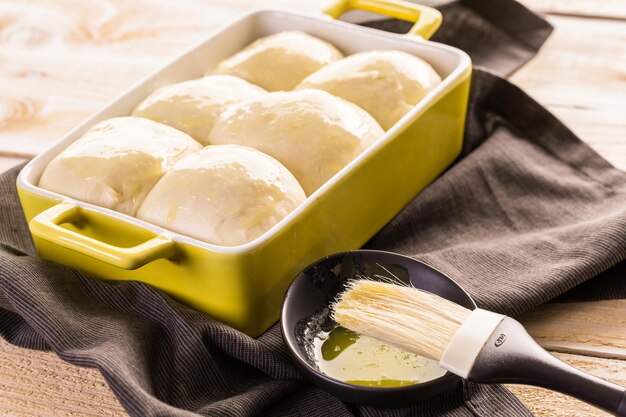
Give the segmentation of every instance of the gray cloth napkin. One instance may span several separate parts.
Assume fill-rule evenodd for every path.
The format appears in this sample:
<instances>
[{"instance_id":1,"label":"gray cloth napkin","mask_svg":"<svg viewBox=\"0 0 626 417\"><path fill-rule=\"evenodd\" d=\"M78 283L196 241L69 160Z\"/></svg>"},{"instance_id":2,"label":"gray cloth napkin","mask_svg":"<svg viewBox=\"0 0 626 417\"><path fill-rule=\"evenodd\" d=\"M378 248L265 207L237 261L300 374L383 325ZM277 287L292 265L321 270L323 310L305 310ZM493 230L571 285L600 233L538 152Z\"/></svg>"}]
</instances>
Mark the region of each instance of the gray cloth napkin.
<instances>
[{"instance_id":1,"label":"gray cloth napkin","mask_svg":"<svg viewBox=\"0 0 626 417\"><path fill-rule=\"evenodd\" d=\"M614 169L536 102L510 83L487 71L475 69L463 154L459 161L415 199L396 218L368 243L368 247L408 254L435 266L461 283L482 307L514 315L559 296L600 298L626 295L623 264L626 257L626 174ZM133 416L258 416L362 415L367 416L527 416L531 415L509 391L500 386L485 386L464 382L431 399L406 408L378 408L350 406L310 384L291 362L276 325L255 340L180 304L148 286L137 282L106 282L36 256L15 191L16 168L0 176L0 335L15 345L33 349L52 350L67 362L99 369L125 409ZM548 24L511 1L479 1L447 6L445 13L459 13L460 21L441 29L440 34L454 40L468 35L460 22L483 22L475 27L495 33L480 35L495 42L499 36L487 16L497 8L503 15L516 10L518 19L501 17L516 22L509 37L524 40L512 47L518 60L495 58L492 63L500 72L509 72L535 52L549 31Z\"/></svg>"}]
</instances>

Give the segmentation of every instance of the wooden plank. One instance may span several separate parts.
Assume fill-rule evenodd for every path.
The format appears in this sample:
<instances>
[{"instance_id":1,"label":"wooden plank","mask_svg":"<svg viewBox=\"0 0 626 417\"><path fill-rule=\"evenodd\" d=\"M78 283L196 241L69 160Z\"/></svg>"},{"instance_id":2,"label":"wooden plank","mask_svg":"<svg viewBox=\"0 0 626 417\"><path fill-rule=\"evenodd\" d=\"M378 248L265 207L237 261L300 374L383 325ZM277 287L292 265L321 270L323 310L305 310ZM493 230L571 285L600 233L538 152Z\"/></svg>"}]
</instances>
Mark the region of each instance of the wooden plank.
<instances>
[{"instance_id":1,"label":"wooden plank","mask_svg":"<svg viewBox=\"0 0 626 417\"><path fill-rule=\"evenodd\" d=\"M571 342L558 340L554 341L550 340L538 340L541 346L550 351L562 353L568 353L601 358L626 360L626 351L622 348L616 348L612 346L600 345L592 343L576 342Z\"/></svg>"},{"instance_id":2,"label":"wooden plank","mask_svg":"<svg viewBox=\"0 0 626 417\"><path fill-rule=\"evenodd\" d=\"M521 0L522 3L531 9L543 13L550 14L576 16L609 19L626 19L626 1L622 0L606 0L602 1L592 0Z\"/></svg>"},{"instance_id":3,"label":"wooden plank","mask_svg":"<svg viewBox=\"0 0 626 417\"><path fill-rule=\"evenodd\" d=\"M42 352L23 349L10 345L0 337L0 416L31 416L35 415L48 416L126 416L125 412L106 384L98 370L77 367L64 362L51 352Z\"/></svg>"},{"instance_id":4,"label":"wooden plank","mask_svg":"<svg viewBox=\"0 0 626 417\"><path fill-rule=\"evenodd\" d=\"M626 130L626 118L623 117L626 100L626 25L620 22L591 20L579 18L552 17L548 19L556 26L555 31L536 58L511 78L540 102L545 105L586 142L605 158L621 169L626 169L626 142L624 138Z\"/></svg>"},{"instance_id":5,"label":"wooden plank","mask_svg":"<svg viewBox=\"0 0 626 417\"><path fill-rule=\"evenodd\" d=\"M608 416L610 415L587 404L567 396L540 388L518 385L509 385L508 388L538 417L592 417ZM604 379L609 380L622 386L626 386L626 361L597 358L591 358L583 356L557 353L556 357L580 369Z\"/></svg>"},{"instance_id":6,"label":"wooden plank","mask_svg":"<svg viewBox=\"0 0 626 417\"><path fill-rule=\"evenodd\" d=\"M156 4L148 4L144 13L137 13L137 3L123 2L116 6L107 2L85 1L82 8L77 2L64 0L44 6L34 3L3 3L0 13L12 17L13 35L0 44L0 62L8 63L0 73L0 110L0 140L3 150L24 155L35 155L134 82L175 55L185 45L190 45L201 36L200 24L203 19L208 30L235 16L233 11L216 7L211 14L204 8L185 6L190 3L181 3L182 8L160 7ZM45 17L47 23L37 30L32 26ZM98 13L105 15L101 18L94 18ZM132 54L139 49L142 54Z\"/></svg>"},{"instance_id":7,"label":"wooden plank","mask_svg":"<svg viewBox=\"0 0 626 417\"><path fill-rule=\"evenodd\" d=\"M519 318L529 332L544 348L554 351L608 358L626 359L626 300L609 300L592 302L547 304Z\"/></svg>"},{"instance_id":8,"label":"wooden plank","mask_svg":"<svg viewBox=\"0 0 626 417\"><path fill-rule=\"evenodd\" d=\"M192 2L173 2L165 0L146 0L134 2L116 2L104 0L60 0L53 2L1 2L0 9L2 36L0 40L0 150L25 157L36 155L95 111L134 83L236 16L258 4L250 0L208 0ZM314 12L324 6L322 2L308 2L304 0L271 0L263 3L264 8L274 6Z\"/></svg>"},{"instance_id":9,"label":"wooden plank","mask_svg":"<svg viewBox=\"0 0 626 417\"><path fill-rule=\"evenodd\" d=\"M10 157L0 156L0 173L2 173L11 168L17 165L26 161L26 159L17 157Z\"/></svg>"}]
</instances>

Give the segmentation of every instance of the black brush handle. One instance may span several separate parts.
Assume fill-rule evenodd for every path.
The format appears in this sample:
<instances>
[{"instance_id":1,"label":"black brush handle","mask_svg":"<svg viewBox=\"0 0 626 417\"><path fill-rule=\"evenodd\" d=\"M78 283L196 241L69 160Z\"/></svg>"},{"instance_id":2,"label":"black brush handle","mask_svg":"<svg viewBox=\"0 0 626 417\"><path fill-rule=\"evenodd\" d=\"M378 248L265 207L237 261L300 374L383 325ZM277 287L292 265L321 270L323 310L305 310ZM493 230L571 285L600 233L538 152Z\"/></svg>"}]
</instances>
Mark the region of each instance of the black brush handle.
<instances>
[{"instance_id":1,"label":"black brush handle","mask_svg":"<svg viewBox=\"0 0 626 417\"><path fill-rule=\"evenodd\" d=\"M480 352L469 375L468 379L481 383L504 383L523 384L537 386L560 392L591 404L617 416L626 417L626 390L619 386L581 371L559 360L547 352L537 344L520 323L510 318L505 318L498 326Z\"/></svg>"}]
</instances>

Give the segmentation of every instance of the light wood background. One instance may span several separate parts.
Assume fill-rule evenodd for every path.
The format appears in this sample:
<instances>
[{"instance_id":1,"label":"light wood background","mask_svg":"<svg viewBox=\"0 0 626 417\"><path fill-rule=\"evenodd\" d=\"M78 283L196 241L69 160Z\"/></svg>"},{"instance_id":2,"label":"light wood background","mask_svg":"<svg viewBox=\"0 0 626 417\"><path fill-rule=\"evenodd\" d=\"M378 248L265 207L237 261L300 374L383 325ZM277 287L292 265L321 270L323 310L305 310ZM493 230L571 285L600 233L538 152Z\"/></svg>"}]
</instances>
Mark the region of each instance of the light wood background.
<instances>
[{"instance_id":1,"label":"light wood background","mask_svg":"<svg viewBox=\"0 0 626 417\"><path fill-rule=\"evenodd\" d=\"M259 2L252 0L190 0L186 1L146 0L125 1L119 0L0 0L0 172L37 154L94 111L147 73L175 56L179 51L204 36L212 29ZM545 13L556 30L539 55L513 77L514 81L549 108L604 157L621 169L626 169L626 0L522 0L532 9ZM98 372L64 363L53 354L20 349L0 340L0 416L122 416L126 414ZM532 334L548 349L564 360L601 377L626 385L626 299L601 302L547 305L528 314L522 319ZM604 414L578 401L538 388L510 387L537 416L599 416ZM261 4L316 12L324 3L304 0L269 0Z\"/></svg>"}]
</instances>

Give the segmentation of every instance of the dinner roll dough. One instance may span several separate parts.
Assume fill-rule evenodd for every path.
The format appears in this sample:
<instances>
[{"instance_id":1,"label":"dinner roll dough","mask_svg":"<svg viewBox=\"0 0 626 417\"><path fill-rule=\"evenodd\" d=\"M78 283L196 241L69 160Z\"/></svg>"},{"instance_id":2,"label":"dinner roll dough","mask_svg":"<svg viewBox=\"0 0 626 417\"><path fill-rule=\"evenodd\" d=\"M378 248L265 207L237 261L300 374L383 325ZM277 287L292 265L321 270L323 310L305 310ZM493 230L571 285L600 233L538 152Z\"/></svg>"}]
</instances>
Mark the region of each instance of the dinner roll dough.
<instances>
[{"instance_id":1,"label":"dinner roll dough","mask_svg":"<svg viewBox=\"0 0 626 417\"><path fill-rule=\"evenodd\" d=\"M243 244L253 240L269 229L305 200L305 194L293 175L276 160L254 149L235 145L207 146L199 152L189 155L177 163L157 184L146 198L139 210L137 217L163 227L216 245L231 246Z\"/></svg>"},{"instance_id":2,"label":"dinner roll dough","mask_svg":"<svg viewBox=\"0 0 626 417\"><path fill-rule=\"evenodd\" d=\"M245 79L270 91L291 90L308 75L329 63L340 59L344 56L331 44L320 39L299 31L286 31L258 39L236 54L220 62L213 73L220 74L231 74Z\"/></svg>"},{"instance_id":3,"label":"dinner roll dough","mask_svg":"<svg viewBox=\"0 0 626 417\"><path fill-rule=\"evenodd\" d=\"M405 52L388 50L389 51L371 51L354 54L320 69L303 80L297 88L316 88L324 90L354 103L366 110L376 119L386 131L390 128L428 93L441 82L441 78L427 62L415 56Z\"/></svg>"},{"instance_id":4,"label":"dinner roll dough","mask_svg":"<svg viewBox=\"0 0 626 417\"><path fill-rule=\"evenodd\" d=\"M307 195L314 191L384 133L376 121L364 110L349 102L320 90L311 89L289 92L276 92L237 103L221 114L209 136L209 142L213 144L238 144L253 147L275 158L289 169L299 181Z\"/></svg>"},{"instance_id":5,"label":"dinner roll dough","mask_svg":"<svg viewBox=\"0 0 626 417\"><path fill-rule=\"evenodd\" d=\"M135 214L138 208L152 187L176 161L188 153L199 150L202 146L186 134L168 126L142 118L130 117L120 117L103 121L95 125L80 138L65 149L48 164L39 181L39 187L83 201L131 215Z\"/></svg>"},{"instance_id":6,"label":"dinner roll dough","mask_svg":"<svg viewBox=\"0 0 626 417\"><path fill-rule=\"evenodd\" d=\"M149 96L135 108L132 115L146 118L172 126L190 135L199 142L206 144L208 135L216 118L227 106L243 99L251 98L266 93L265 90L240 78L228 75L214 75L178 83L160 88Z\"/></svg>"}]
</instances>

